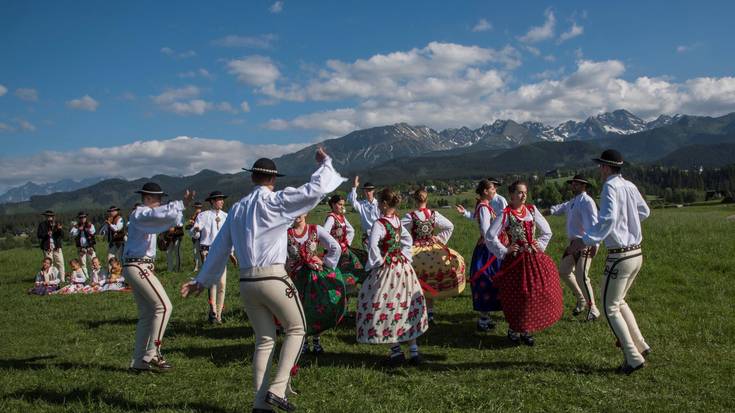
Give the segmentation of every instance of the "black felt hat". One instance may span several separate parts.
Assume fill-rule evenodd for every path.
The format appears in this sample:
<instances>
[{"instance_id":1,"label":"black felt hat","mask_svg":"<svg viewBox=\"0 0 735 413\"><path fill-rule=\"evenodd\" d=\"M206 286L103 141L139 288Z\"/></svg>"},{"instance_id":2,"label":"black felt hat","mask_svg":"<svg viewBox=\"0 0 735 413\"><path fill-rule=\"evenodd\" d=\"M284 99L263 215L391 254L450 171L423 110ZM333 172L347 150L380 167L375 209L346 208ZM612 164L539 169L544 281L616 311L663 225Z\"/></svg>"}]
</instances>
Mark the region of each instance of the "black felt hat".
<instances>
[{"instance_id":1,"label":"black felt hat","mask_svg":"<svg viewBox=\"0 0 735 413\"><path fill-rule=\"evenodd\" d=\"M159 184L158 184L154 182L149 182L144 184L141 190L136 191L136 193L166 196L168 195L162 191L162 189Z\"/></svg>"},{"instance_id":2,"label":"black felt hat","mask_svg":"<svg viewBox=\"0 0 735 413\"><path fill-rule=\"evenodd\" d=\"M362 187L363 190L372 190L376 189L376 186L369 182L365 182L363 186Z\"/></svg>"},{"instance_id":3,"label":"black felt hat","mask_svg":"<svg viewBox=\"0 0 735 413\"><path fill-rule=\"evenodd\" d=\"M113 205L108 208L107 212L120 211L120 208L116 206Z\"/></svg>"},{"instance_id":4,"label":"black felt hat","mask_svg":"<svg viewBox=\"0 0 735 413\"><path fill-rule=\"evenodd\" d=\"M596 163L607 165L620 167L624 163L622 154L616 150L612 149L608 149L603 152L599 158L594 158L593 161L598 162Z\"/></svg>"},{"instance_id":5,"label":"black felt hat","mask_svg":"<svg viewBox=\"0 0 735 413\"><path fill-rule=\"evenodd\" d=\"M40 215L47 216L54 216L54 218L56 214L51 210L46 210Z\"/></svg>"},{"instance_id":6,"label":"black felt hat","mask_svg":"<svg viewBox=\"0 0 735 413\"><path fill-rule=\"evenodd\" d=\"M268 158L259 158L253 165L251 169L245 168L241 168L244 170L253 173L258 173L266 175L270 175L278 177L282 177L286 175L278 173L276 165L274 161Z\"/></svg>"},{"instance_id":7,"label":"black felt hat","mask_svg":"<svg viewBox=\"0 0 735 413\"><path fill-rule=\"evenodd\" d=\"M573 178L566 181L566 183L578 182L584 184L589 184L589 182L583 175L579 174L578 174L573 177Z\"/></svg>"},{"instance_id":8,"label":"black felt hat","mask_svg":"<svg viewBox=\"0 0 735 413\"><path fill-rule=\"evenodd\" d=\"M203 207L203 203L201 201L197 201L192 204L193 209L194 208L201 208Z\"/></svg>"},{"instance_id":9,"label":"black felt hat","mask_svg":"<svg viewBox=\"0 0 735 413\"><path fill-rule=\"evenodd\" d=\"M491 177L490 177L486 179L488 180L488 181L496 186L500 186L501 184L501 183L498 179Z\"/></svg>"},{"instance_id":10,"label":"black felt hat","mask_svg":"<svg viewBox=\"0 0 735 413\"><path fill-rule=\"evenodd\" d=\"M86 212L80 211L77 216L77 218L84 218L88 217L88 214Z\"/></svg>"},{"instance_id":11,"label":"black felt hat","mask_svg":"<svg viewBox=\"0 0 735 413\"><path fill-rule=\"evenodd\" d=\"M223 194L221 191L212 191L209 196L204 200L207 201L211 201L217 199L225 199L229 196Z\"/></svg>"}]
</instances>

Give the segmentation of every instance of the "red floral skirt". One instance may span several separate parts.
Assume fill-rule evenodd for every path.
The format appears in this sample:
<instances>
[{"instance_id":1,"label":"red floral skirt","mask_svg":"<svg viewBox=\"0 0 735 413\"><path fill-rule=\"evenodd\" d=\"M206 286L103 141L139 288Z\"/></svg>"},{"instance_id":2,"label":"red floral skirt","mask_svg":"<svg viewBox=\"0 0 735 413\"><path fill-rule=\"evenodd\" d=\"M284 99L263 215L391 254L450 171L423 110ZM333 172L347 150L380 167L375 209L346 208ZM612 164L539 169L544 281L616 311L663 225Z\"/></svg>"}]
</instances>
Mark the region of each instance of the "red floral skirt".
<instances>
[{"instance_id":1,"label":"red floral skirt","mask_svg":"<svg viewBox=\"0 0 735 413\"><path fill-rule=\"evenodd\" d=\"M557 267L553 261L548 255L538 252L534 253L524 252L514 257L506 256L499 272L493 279L493 285L499 289L498 295L505 317L511 329L517 332L531 332L543 330L553 325L561 318L563 310L563 298Z\"/></svg>"}]
</instances>

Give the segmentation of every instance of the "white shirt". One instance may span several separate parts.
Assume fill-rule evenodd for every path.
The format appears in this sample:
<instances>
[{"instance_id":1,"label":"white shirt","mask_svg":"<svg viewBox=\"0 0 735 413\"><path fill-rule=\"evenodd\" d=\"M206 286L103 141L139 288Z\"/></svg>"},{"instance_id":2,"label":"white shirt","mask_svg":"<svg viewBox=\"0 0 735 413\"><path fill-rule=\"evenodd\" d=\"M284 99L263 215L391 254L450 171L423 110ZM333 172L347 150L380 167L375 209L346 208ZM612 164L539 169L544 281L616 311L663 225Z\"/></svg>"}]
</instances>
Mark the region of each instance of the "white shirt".
<instances>
[{"instance_id":1,"label":"white shirt","mask_svg":"<svg viewBox=\"0 0 735 413\"><path fill-rule=\"evenodd\" d=\"M155 208L140 206L133 211L129 217L128 224L128 234L123 256L126 258L140 258L144 257L155 258L156 254L156 237L158 233L168 231L169 228L179 225L182 219L182 214L184 206L182 201L173 201Z\"/></svg>"},{"instance_id":2,"label":"white shirt","mask_svg":"<svg viewBox=\"0 0 735 413\"><path fill-rule=\"evenodd\" d=\"M57 268L51 265L48 270L44 271L42 268L37 275L35 282L41 284L45 283L51 285L57 285L60 283L59 272Z\"/></svg>"},{"instance_id":3,"label":"white shirt","mask_svg":"<svg viewBox=\"0 0 735 413\"><path fill-rule=\"evenodd\" d=\"M86 237L86 231L81 231L80 240L80 247L84 247L88 246L88 241ZM72 238L78 237L76 236L80 234L80 232L78 226L71 227L70 234ZM88 230L91 235L95 235L95 228L93 224L90 224L90 226Z\"/></svg>"},{"instance_id":4,"label":"white shirt","mask_svg":"<svg viewBox=\"0 0 735 413\"><path fill-rule=\"evenodd\" d=\"M501 195L496 193L492 199L490 200L490 204L494 211L497 216L502 216L503 210L507 207L508 203L506 199Z\"/></svg>"},{"instance_id":5,"label":"white shirt","mask_svg":"<svg viewBox=\"0 0 735 413\"><path fill-rule=\"evenodd\" d=\"M71 277L71 283L85 283L87 280L87 275L81 267L80 269L74 270L73 270L70 279Z\"/></svg>"},{"instance_id":6,"label":"white shirt","mask_svg":"<svg viewBox=\"0 0 735 413\"><path fill-rule=\"evenodd\" d=\"M387 233L387 231L384 225L376 222L370 234L368 246L368 260L366 266L366 270L370 270L381 267L385 260L380 247L381 241ZM407 259L410 263L413 257L412 252L413 240L407 229L401 225L400 219L394 216L392 217L384 217L399 231L401 231L401 252Z\"/></svg>"},{"instance_id":7,"label":"white shirt","mask_svg":"<svg viewBox=\"0 0 735 413\"><path fill-rule=\"evenodd\" d=\"M601 204L597 222L593 227L586 231L582 239L586 245L594 245L604 241L608 249L621 248L641 244L642 238L641 221L647 218L650 214L650 210L642 196L635 185L618 174L609 177L603 186L600 200Z\"/></svg>"},{"instance_id":8,"label":"white shirt","mask_svg":"<svg viewBox=\"0 0 735 413\"><path fill-rule=\"evenodd\" d=\"M435 228L438 229L436 236L441 243L446 244L449 240L453 232L454 227L453 223L437 211L433 211L427 209L430 215L432 211L435 217ZM411 235L413 226L413 217L411 213L408 213L402 218L401 223ZM427 218L424 210L414 210L413 212L421 222L427 221L430 217Z\"/></svg>"},{"instance_id":9,"label":"white shirt","mask_svg":"<svg viewBox=\"0 0 735 413\"><path fill-rule=\"evenodd\" d=\"M500 242L499 237L502 232L508 227L511 218L500 215L493 222L485 237L485 242L487 247L498 259L502 260L507 252L507 248ZM549 224L537 208L534 208L532 213L529 207L527 214L520 220L525 221L534 221L537 229L536 235L536 239L538 247L541 251L545 250L552 237L552 232Z\"/></svg>"},{"instance_id":10,"label":"white shirt","mask_svg":"<svg viewBox=\"0 0 735 413\"><path fill-rule=\"evenodd\" d=\"M199 213L194 224L190 232L194 239L199 239L200 245L208 246L212 244L217 235L224 225L227 215L224 211L212 209Z\"/></svg>"},{"instance_id":11,"label":"white shirt","mask_svg":"<svg viewBox=\"0 0 735 413\"><path fill-rule=\"evenodd\" d=\"M347 201L353 205L353 207L358 213L360 217L361 227L364 233L369 235L372 227L376 220L377 220L382 216L378 206L378 202L375 197L371 203L366 199L358 200L357 195L357 191L354 186L347 197Z\"/></svg>"},{"instance_id":12,"label":"white shirt","mask_svg":"<svg viewBox=\"0 0 735 413\"><path fill-rule=\"evenodd\" d=\"M120 231L125 227L125 223L123 218L121 217L123 216L118 215L120 218L117 223L118 224L110 224L106 222L105 223L101 228L100 231L100 235L105 236L103 235L107 235L110 232L116 232Z\"/></svg>"},{"instance_id":13,"label":"white shirt","mask_svg":"<svg viewBox=\"0 0 735 413\"><path fill-rule=\"evenodd\" d=\"M102 268L96 269L90 267L90 280L92 284L96 284L103 285L106 281L108 277L107 270Z\"/></svg>"},{"instance_id":14,"label":"white shirt","mask_svg":"<svg viewBox=\"0 0 735 413\"><path fill-rule=\"evenodd\" d=\"M317 224L316 229L319 244L322 245L326 250L326 254L322 259L324 267L335 269L338 263L341 253L341 247L335 238L331 236L329 232L324 228L318 225ZM309 235L308 226L306 231L298 238L294 233L294 239L301 245L308 239Z\"/></svg>"},{"instance_id":15,"label":"white shirt","mask_svg":"<svg viewBox=\"0 0 735 413\"><path fill-rule=\"evenodd\" d=\"M234 247L235 254L241 269L285 264L287 256L287 231L295 218L308 212L316 206L324 196L338 188L345 181L333 167L331 158L327 158L311 177L310 182L297 188L288 187L275 192L264 186L256 186L252 192L232 206L224 226L210 247L209 254L196 279L199 284L209 287L221 278L231 251Z\"/></svg>"},{"instance_id":16,"label":"white shirt","mask_svg":"<svg viewBox=\"0 0 735 413\"><path fill-rule=\"evenodd\" d=\"M586 192L582 192L570 200L561 204L555 205L550 208L551 215L566 215L567 219L567 223L566 227L568 238L571 240L578 238L582 238L585 232L591 229L597 222L597 216L598 214L596 205L594 201Z\"/></svg>"},{"instance_id":17,"label":"white shirt","mask_svg":"<svg viewBox=\"0 0 735 413\"><path fill-rule=\"evenodd\" d=\"M346 229L347 234L346 235L348 245L351 245L354 238L355 232L354 228L347 219L344 215L344 225ZM323 226L326 231L331 234L332 229L335 223L334 216L328 215Z\"/></svg>"},{"instance_id":18,"label":"white shirt","mask_svg":"<svg viewBox=\"0 0 735 413\"><path fill-rule=\"evenodd\" d=\"M482 238L486 234L490 227L492 223L494 218L488 208L481 207L479 203L476 207L474 212L469 212L471 211L465 209L464 216L469 219L477 219L480 231ZM496 212L496 216L502 216L502 210L499 215ZM490 203L490 208L494 208L492 206ZM495 210L493 209L493 213Z\"/></svg>"}]
</instances>

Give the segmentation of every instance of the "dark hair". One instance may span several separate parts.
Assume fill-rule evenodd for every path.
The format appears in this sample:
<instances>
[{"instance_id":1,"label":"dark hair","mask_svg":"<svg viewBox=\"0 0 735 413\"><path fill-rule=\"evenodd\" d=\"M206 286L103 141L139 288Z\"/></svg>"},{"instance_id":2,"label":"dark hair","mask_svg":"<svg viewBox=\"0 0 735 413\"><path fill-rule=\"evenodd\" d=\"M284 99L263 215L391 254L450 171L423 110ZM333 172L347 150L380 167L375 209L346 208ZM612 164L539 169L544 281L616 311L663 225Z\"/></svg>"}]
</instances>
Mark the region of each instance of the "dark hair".
<instances>
[{"instance_id":1,"label":"dark hair","mask_svg":"<svg viewBox=\"0 0 735 413\"><path fill-rule=\"evenodd\" d=\"M75 263L75 262L79 264L80 266L81 264L81 263L80 259L76 258L72 258L69 262L71 263Z\"/></svg>"},{"instance_id":2,"label":"dark hair","mask_svg":"<svg viewBox=\"0 0 735 413\"><path fill-rule=\"evenodd\" d=\"M477 195L482 196L484 191L491 188L492 185L494 185L490 180L486 179L481 179L478 183L475 191Z\"/></svg>"},{"instance_id":3,"label":"dark hair","mask_svg":"<svg viewBox=\"0 0 735 413\"><path fill-rule=\"evenodd\" d=\"M328 203L330 206L331 207L336 204L343 200L345 198L338 194L336 194L329 198Z\"/></svg>"},{"instance_id":4,"label":"dark hair","mask_svg":"<svg viewBox=\"0 0 735 413\"><path fill-rule=\"evenodd\" d=\"M49 261L47 262L51 263L53 262L51 258L49 257L44 257L43 261L46 262L44 261Z\"/></svg>"},{"instance_id":5,"label":"dark hair","mask_svg":"<svg viewBox=\"0 0 735 413\"><path fill-rule=\"evenodd\" d=\"M611 170L613 174L619 174L621 171L621 166L608 165L608 166Z\"/></svg>"},{"instance_id":6,"label":"dark hair","mask_svg":"<svg viewBox=\"0 0 735 413\"><path fill-rule=\"evenodd\" d=\"M401 202L401 198L399 194L391 189L390 187L386 187L379 192L377 196L380 203L385 202L389 207L394 208Z\"/></svg>"},{"instance_id":7,"label":"dark hair","mask_svg":"<svg viewBox=\"0 0 735 413\"><path fill-rule=\"evenodd\" d=\"M275 182L275 175L267 174L259 172L252 172L251 178L252 182L258 184L262 184L272 182L271 179Z\"/></svg>"},{"instance_id":8,"label":"dark hair","mask_svg":"<svg viewBox=\"0 0 735 413\"><path fill-rule=\"evenodd\" d=\"M422 187L415 190L412 195L413 199L417 202L420 203L426 202L428 199L428 192L426 188Z\"/></svg>"},{"instance_id":9,"label":"dark hair","mask_svg":"<svg viewBox=\"0 0 735 413\"><path fill-rule=\"evenodd\" d=\"M112 256L114 257L110 257L109 261L108 259L108 264L115 263L120 263L120 260L116 257Z\"/></svg>"},{"instance_id":10,"label":"dark hair","mask_svg":"<svg viewBox=\"0 0 735 413\"><path fill-rule=\"evenodd\" d=\"M516 180L508 186L509 195L510 194L515 193L518 187L522 185L527 187L528 189L528 185L525 181L521 180Z\"/></svg>"}]
</instances>

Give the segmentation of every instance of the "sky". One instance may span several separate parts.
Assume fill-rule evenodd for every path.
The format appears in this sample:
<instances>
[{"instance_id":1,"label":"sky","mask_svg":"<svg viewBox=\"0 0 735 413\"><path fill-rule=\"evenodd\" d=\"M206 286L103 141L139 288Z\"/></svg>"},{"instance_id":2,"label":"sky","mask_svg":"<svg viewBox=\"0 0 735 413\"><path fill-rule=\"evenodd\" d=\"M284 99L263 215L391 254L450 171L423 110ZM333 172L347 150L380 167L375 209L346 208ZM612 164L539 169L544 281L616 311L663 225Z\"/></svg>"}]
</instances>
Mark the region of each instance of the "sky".
<instances>
[{"instance_id":1,"label":"sky","mask_svg":"<svg viewBox=\"0 0 735 413\"><path fill-rule=\"evenodd\" d=\"M0 192L28 181L39 183L99 176L144 177L156 174L189 175L205 168L232 173L261 156L274 157L357 129L403 122L440 129L463 126L478 127L497 119L532 120L555 125L623 107L645 119L676 113L717 116L735 111L735 26L731 24L735 1L670 2L510 1L262 1L174 2L14 1L0 0L0 137L4 150L0 155Z\"/></svg>"}]
</instances>

